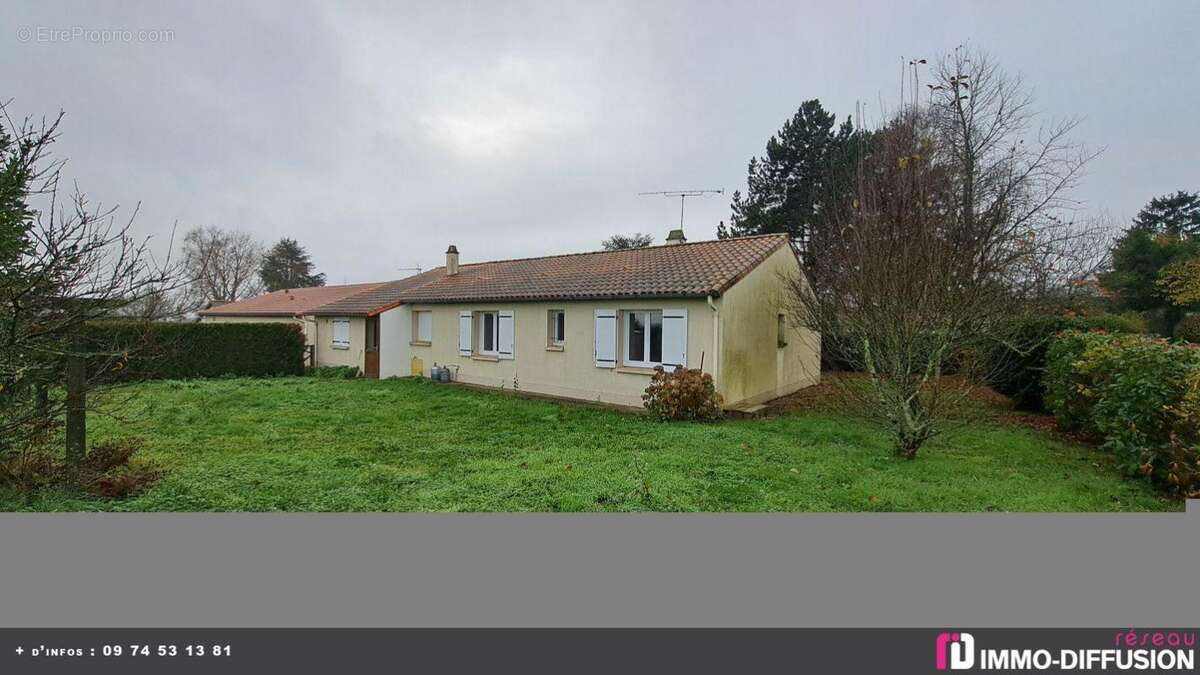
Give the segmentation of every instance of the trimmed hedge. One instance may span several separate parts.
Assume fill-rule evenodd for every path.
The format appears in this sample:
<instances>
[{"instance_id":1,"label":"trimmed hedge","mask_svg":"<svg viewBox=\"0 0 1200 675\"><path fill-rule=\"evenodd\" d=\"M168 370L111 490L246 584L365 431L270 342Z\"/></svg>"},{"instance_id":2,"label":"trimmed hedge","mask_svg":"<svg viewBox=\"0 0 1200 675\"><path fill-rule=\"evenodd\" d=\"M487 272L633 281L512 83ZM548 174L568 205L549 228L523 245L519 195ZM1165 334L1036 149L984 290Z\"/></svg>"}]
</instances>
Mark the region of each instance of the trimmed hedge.
<instances>
[{"instance_id":1,"label":"trimmed hedge","mask_svg":"<svg viewBox=\"0 0 1200 675\"><path fill-rule=\"evenodd\" d=\"M91 369L108 369L118 380L181 379L232 376L265 377L304 374L305 338L298 325L283 323L176 323L129 321L102 321L89 324L84 331L85 342L95 351L109 354L124 352L118 357L96 357Z\"/></svg>"},{"instance_id":2,"label":"trimmed hedge","mask_svg":"<svg viewBox=\"0 0 1200 675\"><path fill-rule=\"evenodd\" d=\"M1057 333L1067 330L1098 331L1135 334L1145 332L1145 324L1136 317L1106 314L1087 317L1071 317L1050 315L1034 316L1019 323L1012 332L1009 341L996 347L989 359L989 384L994 390L1011 398L1017 407L1025 410L1042 411L1046 409L1042 384L1047 362L1047 347Z\"/></svg>"},{"instance_id":3,"label":"trimmed hedge","mask_svg":"<svg viewBox=\"0 0 1200 675\"><path fill-rule=\"evenodd\" d=\"M1048 364L1045 377L1046 402L1064 429L1083 431L1103 440L1103 448L1116 454L1129 473L1138 473L1175 492L1191 497L1200 496L1200 348L1171 343L1163 338L1068 331L1055 338L1047 353Z\"/></svg>"}]
</instances>

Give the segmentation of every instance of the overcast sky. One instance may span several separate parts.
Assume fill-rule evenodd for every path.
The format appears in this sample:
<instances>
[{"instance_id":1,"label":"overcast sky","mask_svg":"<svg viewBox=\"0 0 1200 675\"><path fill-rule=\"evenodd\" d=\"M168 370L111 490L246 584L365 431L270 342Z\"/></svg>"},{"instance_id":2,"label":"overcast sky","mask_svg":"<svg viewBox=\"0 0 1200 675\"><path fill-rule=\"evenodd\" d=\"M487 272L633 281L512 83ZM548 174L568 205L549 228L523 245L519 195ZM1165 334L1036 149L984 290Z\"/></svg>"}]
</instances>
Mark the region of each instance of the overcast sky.
<instances>
[{"instance_id":1,"label":"overcast sky","mask_svg":"<svg viewBox=\"0 0 1200 675\"><path fill-rule=\"evenodd\" d=\"M67 114L56 154L69 159L68 173L91 198L128 209L141 202L137 228L165 246L172 226L212 225L249 231L266 243L290 235L307 247L331 284L407 276L398 268L441 265L446 245L456 243L464 262L590 250L611 233L650 232L660 241L678 221L678 201L636 193L681 188L724 188L727 195L688 200L685 229L689 240L714 238L717 222L729 218L729 194L745 185L746 163L805 99L815 98L843 118L861 101L873 117L898 98L900 59L935 56L965 42L988 51L1032 88L1047 117L1082 116L1076 139L1106 149L1076 194L1090 209L1125 221L1156 193L1200 187L1199 2L611 3L356 3L353 10L330 3L35 2L6 3L0 38L0 100L11 99L17 115ZM73 29L132 31L106 44Z\"/></svg>"}]
</instances>

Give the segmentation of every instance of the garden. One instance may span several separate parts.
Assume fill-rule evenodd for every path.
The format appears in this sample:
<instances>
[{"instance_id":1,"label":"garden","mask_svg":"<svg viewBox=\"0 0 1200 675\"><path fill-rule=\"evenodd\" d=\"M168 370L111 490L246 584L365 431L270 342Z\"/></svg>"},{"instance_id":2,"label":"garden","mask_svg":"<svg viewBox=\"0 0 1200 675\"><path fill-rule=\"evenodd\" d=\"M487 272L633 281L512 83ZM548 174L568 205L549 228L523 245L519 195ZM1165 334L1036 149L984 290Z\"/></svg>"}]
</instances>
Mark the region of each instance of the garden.
<instances>
[{"instance_id":1,"label":"garden","mask_svg":"<svg viewBox=\"0 0 1200 675\"><path fill-rule=\"evenodd\" d=\"M478 391L416 379L356 380L296 377L153 381L131 385L105 412L88 418L94 445L104 446L135 437L141 448L131 464L161 477L120 500L98 497L77 488L51 486L32 492L0 489L0 509L48 511L997 511L1165 511L1182 509L1182 502L1141 479L1124 475L1119 457L1013 421L1016 411L1002 399L979 402L985 418L932 441L919 461L895 458L887 433L839 413L834 389L824 386L780 405L766 418L711 422L660 422L650 416Z\"/></svg>"}]
</instances>

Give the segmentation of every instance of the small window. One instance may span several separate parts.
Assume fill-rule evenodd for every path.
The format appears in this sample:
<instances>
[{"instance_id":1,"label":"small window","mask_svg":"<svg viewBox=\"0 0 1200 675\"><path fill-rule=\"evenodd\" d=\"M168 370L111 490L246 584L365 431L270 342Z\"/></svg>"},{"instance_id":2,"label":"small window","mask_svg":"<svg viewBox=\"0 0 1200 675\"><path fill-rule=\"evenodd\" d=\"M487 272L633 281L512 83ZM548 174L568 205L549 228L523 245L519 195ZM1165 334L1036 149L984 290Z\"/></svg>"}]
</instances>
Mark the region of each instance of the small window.
<instances>
[{"instance_id":1,"label":"small window","mask_svg":"<svg viewBox=\"0 0 1200 675\"><path fill-rule=\"evenodd\" d=\"M432 312L428 310L413 312L413 342L430 344L432 340Z\"/></svg>"},{"instance_id":2,"label":"small window","mask_svg":"<svg viewBox=\"0 0 1200 675\"><path fill-rule=\"evenodd\" d=\"M564 345L565 341L565 311L561 310L550 310L548 322L548 345L560 347Z\"/></svg>"},{"instance_id":3,"label":"small window","mask_svg":"<svg viewBox=\"0 0 1200 675\"><path fill-rule=\"evenodd\" d=\"M498 324L498 312L481 312L478 314L479 336L478 350L480 354L491 356L498 356L497 340Z\"/></svg>"},{"instance_id":4,"label":"small window","mask_svg":"<svg viewBox=\"0 0 1200 675\"><path fill-rule=\"evenodd\" d=\"M779 313L777 316L777 347L782 348L787 346L786 331L786 319L785 314Z\"/></svg>"},{"instance_id":5,"label":"small window","mask_svg":"<svg viewBox=\"0 0 1200 675\"><path fill-rule=\"evenodd\" d=\"M347 349L350 345L350 320L347 318L336 318L332 320L332 345L334 348Z\"/></svg>"},{"instance_id":6,"label":"small window","mask_svg":"<svg viewBox=\"0 0 1200 675\"><path fill-rule=\"evenodd\" d=\"M624 348L623 363L629 366L651 368L662 364L662 323L663 319L661 311L626 311L624 325Z\"/></svg>"}]
</instances>

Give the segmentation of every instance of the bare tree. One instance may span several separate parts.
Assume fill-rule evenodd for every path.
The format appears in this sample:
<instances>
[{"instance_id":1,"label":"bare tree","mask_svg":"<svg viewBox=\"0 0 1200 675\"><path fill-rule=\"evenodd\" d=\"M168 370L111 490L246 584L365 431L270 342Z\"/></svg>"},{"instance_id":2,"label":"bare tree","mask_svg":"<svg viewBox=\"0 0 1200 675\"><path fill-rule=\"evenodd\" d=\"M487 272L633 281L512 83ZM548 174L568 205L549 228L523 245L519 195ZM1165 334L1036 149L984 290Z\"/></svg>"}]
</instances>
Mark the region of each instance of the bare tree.
<instances>
[{"instance_id":1,"label":"bare tree","mask_svg":"<svg viewBox=\"0 0 1200 675\"><path fill-rule=\"evenodd\" d=\"M639 233L631 235L616 234L606 239L602 243L603 249L607 251L614 251L649 247L653 242L653 236L649 234Z\"/></svg>"},{"instance_id":2,"label":"bare tree","mask_svg":"<svg viewBox=\"0 0 1200 675\"><path fill-rule=\"evenodd\" d=\"M1079 243L1095 233L1072 220L1069 192L1094 154L1067 140L1074 123L1068 121L1036 129L1032 100L1018 79L1008 77L986 55L959 48L935 64L927 103L908 99L875 138L875 144L858 163L853 200L831 200L824 227L836 236L823 237L809 285L795 281L791 291L793 323L821 331L824 349L836 361L865 372L864 378L846 383L845 391L862 412L891 431L897 454L908 459L961 414L973 389L990 378L988 354L996 343L1007 341L1015 319L1032 308L1039 294L1067 283L1081 270ZM920 63L913 62L913 91ZM942 378L951 371L961 377Z\"/></svg>"},{"instance_id":3,"label":"bare tree","mask_svg":"<svg viewBox=\"0 0 1200 675\"><path fill-rule=\"evenodd\" d=\"M0 454L38 448L66 423L68 430L68 459L82 459L84 392L107 384L128 356L129 342L119 346L86 339L86 324L104 318L159 289L171 289L177 271L169 261L157 265L149 252L149 239L136 239L130 231L136 209L126 221L116 221L116 209L92 205L77 187L69 194L62 188L62 162L50 160L50 148L57 138L61 114L51 121L14 123L4 105L0 105L0 242L0 376ZM67 396L55 395L66 381Z\"/></svg>"},{"instance_id":4,"label":"bare tree","mask_svg":"<svg viewBox=\"0 0 1200 675\"><path fill-rule=\"evenodd\" d=\"M191 283L191 298L199 305L212 302L231 302L262 294L263 286L258 274L265 248L248 233L226 230L213 226L191 229L184 238L182 260L186 274Z\"/></svg>"}]
</instances>

